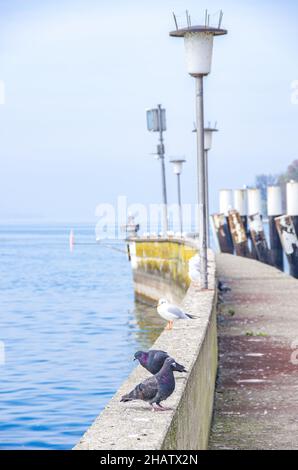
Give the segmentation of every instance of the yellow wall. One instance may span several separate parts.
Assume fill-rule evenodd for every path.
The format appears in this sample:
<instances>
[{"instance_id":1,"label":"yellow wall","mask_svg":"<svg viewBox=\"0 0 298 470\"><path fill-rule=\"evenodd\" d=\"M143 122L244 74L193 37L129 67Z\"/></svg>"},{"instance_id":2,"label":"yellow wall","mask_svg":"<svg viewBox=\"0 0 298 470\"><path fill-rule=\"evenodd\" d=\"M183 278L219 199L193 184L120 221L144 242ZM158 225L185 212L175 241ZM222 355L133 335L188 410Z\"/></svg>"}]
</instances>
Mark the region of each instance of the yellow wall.
<instances>
[{"instance_id":1,"label":"yellow wall","mask_svg":"<svg viewBox=\"0 0 298 470\"><path fill-rule=\"evenodd\" d=\"M134 240L135 245L134 256L133 269L141 272L145 272L149 274L156 275L165 279L173 282L186 291L191 283L188 275L188 261L198 252L194 244L189 244L185 241L171 240L160 240L156 241L150 240Z\"/></svg>"}]
</instances>

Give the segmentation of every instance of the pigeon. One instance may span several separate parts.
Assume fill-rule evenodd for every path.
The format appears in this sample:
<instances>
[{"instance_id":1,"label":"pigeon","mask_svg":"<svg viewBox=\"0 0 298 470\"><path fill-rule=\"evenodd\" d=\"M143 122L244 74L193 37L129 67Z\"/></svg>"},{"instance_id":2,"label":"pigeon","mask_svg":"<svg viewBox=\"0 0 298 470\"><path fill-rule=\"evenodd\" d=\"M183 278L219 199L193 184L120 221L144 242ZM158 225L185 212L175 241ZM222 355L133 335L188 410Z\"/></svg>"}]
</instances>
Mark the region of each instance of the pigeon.
<instances>
[{"instance_id":1,"label":"pigeon","mask_svg":"<svg viewBox=\"0 0 298 470\"><path fill-rule=\"evenodd\" d=\"M147 402L151 405L153 411L163 411L170 410L170 408L163 407L160 402L165 400L174 392L175 386L175 380L173 370L177 365L174 359L170 357L167 357L160 371L156 374L146 379L135 387L130 393L123 395L120 401L122 402L126 402L134 400L141 400Z\"/></svg>"},{"instance_id":2,"label":"pigeon","mask_svg":"<svg viewBox=\"0 0 298 470\"><path fill-rule=\"evenodd\" d=\"M141 365L147 370L154 375L160 371L165 361L169 356L167 352L159 350L150 350L148 351L137 351L134 356L134 360L138 360ZM187 372L184 366L180 364L176 362L176 367L172 370L179 372Z\"/></svg>"},{"instance_id":3,"label":"pigeon","mask_svg":"<svg viewBox=\"0 0 298 470\"><path fill-rule=\"evenodd\" d=\"M223 282L219 280L218 283L218 287L219 291L225 293L231 291L231 288L230 288L223 283Z\"/></svg>"},{"instance_id":4,"label":"pigeon","mask_svg":"<svg viewBox=\"0 0 298 470\"><path fill-rule=\"evenodd\" d=\"M158 303L157 310L157 311L160 316L168 321L166 328L167 330L171 330L173 327L173 322L174 320L185 319L192 319L196 318L195 316L188 314L184 312L177 306L168 302L166 299L160 299Z\"/></svg>"}]
</instances>

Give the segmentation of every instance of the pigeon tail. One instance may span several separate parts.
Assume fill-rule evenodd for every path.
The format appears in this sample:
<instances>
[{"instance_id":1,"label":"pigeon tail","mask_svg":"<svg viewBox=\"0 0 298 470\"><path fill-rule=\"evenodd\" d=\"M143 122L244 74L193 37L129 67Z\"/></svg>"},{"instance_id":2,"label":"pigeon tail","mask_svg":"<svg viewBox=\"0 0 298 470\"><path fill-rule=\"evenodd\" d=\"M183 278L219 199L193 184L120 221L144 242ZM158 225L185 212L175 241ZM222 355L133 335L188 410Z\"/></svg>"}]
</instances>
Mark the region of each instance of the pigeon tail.
<instances>
[{"instance_id":1,"label":"pigeon tail","mask_svg":"<svg viewBox=\"0 0 298 470\"><path fill-rule=\"evenodd\" d=\"M140 396L141 388L139 383L129 394L123 395L120 401L122 402L126 402L142 398Z\"/></svg>"},{"instance_id":2,"label":"pigeon tail","mask_svg":"<svg viewBox=\"0 0 298 470\"><path fill-rule=\"evenodd\" d=\"M127 394L122 396L120 401L123 402L133 401L132 400L134 399L129 395L131 394Z\"/></svg>"},{"instance_id":3,"label":"pigeon tail","mask_svg":"<svg viewBox=\"0 0 298 470\"><path fill-rule=\"evenodd\" d=\"M181 372L187 372L187 371L184 366L176 362L176 366L174 367L173 368L174 371Z\"/></svg>"}]
</instances>

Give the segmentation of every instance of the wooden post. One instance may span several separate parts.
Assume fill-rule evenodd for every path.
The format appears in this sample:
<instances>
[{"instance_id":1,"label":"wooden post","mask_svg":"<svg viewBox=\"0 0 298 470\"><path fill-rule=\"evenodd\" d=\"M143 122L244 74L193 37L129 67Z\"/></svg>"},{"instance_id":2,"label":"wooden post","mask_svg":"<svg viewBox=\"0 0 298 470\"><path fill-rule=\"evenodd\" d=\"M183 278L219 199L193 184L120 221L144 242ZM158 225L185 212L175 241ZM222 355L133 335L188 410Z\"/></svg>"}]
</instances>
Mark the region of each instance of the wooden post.
<instances>
[{"instance_id":1,"label":"wooden post","mask_svg":"<svg viewBox=\"0 0 298 470\"><path fill-rule=\"evenodd\" d=\"M247 217L248 211L247 190L246 188L241 188L243 189L238 189L234 190L234 209L240 214L242 222L245 232L247 244L248 254L243 256L251 256L249 251L248 236L249 238L248 222Z\"/></svg>"},{"instance_id":2,"label":"wooden post","mask_svg":"<svg viewBox=\"0 0 298 470\"><path fill-rule=\"evenodd\" d=\"M233 206L233 190L229 189L223 189L219 191L219 200L220 214L217 214L219 217L215 224L215 231L218 226L223 228L218 233L218 235L221 239L222 246L225 253L234 253L234 249L229 225L228 216L229 210L231 210Z\"/></svg>"},{"instance_id":3,"label":"wooden post","mask_svg":"<svg viewBox=\"0 0 298 470\"><path fill-rule=\"evenodd\" d=\"M267 264L271 264L270 261L270 254L265 236L261 215L258 213L249 216L249 226L252 239L253 246L254 246L257 257L258 260L262 262Z\"/></svg>"},{"instance_id":4,"label":"wooden post","mask_svg":"<svg viewBox=\"0 0 298 470\"><path fill-rule=\"evenodd\" d=\"M242 218L240 214L237 210L230 210L228 218L229 226L233 243L235 249L236 255L246 257L250 257L250 251L249 251L247 235L246 230L244 226Z\"/></svg>"},{"instance_id":5,"label":"wooden post","mask_svg":"<svg viewBox=\"0 0 298 470\"><path fill-rule=\"evenodd\" d=\"M255 188L248 188L247 191L248 216L252 216L256 214L261 214L262 212L261 201L261 194L259 189ZM254 259L259 259L256 250L255 244L252 238L252 235L250 229L248 233L248 238L250 239L251 245L251 257Z\"/></svg>"},{"instance_id":6,"label":"wooden post","mask_svg":"<svg viewBox=\"0 0 298 470\"><path fill-rule=\"evenodd\" d=\"M212 220L215 234L218 242L219 248L222 253L228 253L233 254L234 252L233 244L231 236L227 218L224 214L212 214Z\"/></svg>"},{"instance_id":7,"label":"wooden post","mask_svg":"<svg viewBox=\"0 0 298 470\"><path fill-rule=\"evenodd\" d=\"M288 182L286 186L287 211L286 213L291 216L293 224L295 228L296 233L298 233L298 182L293 180L289 182Z\"/></svg>"},{"instance_id":8,"label":"wooden post","mask_svg":"<svg viewBox=\"0 0 298 470\"><path fill-rule=\"evenodd\" d=\"M283 215L283 216L275 218L275 222L280 239L289 264L290 273L293 277L298 278L298 243L297 234L292 217L288 215Z\"/></svg>"},{"instance_id":9,"label":"wooden post","mask_svg":"<svg viewBox=\"0 0 298 470\"><path fill-rule=\"evenodd\" d=\"M272 265L281 270L283 270L284 264L284 258L282 246L280 238L276 227L275 218L281 216L283 212L282 209L282 199L281 190L280 186L268 186L267 191L267 210L269 221L270 250L271 262Z\"/></svg>"}]
</instances>

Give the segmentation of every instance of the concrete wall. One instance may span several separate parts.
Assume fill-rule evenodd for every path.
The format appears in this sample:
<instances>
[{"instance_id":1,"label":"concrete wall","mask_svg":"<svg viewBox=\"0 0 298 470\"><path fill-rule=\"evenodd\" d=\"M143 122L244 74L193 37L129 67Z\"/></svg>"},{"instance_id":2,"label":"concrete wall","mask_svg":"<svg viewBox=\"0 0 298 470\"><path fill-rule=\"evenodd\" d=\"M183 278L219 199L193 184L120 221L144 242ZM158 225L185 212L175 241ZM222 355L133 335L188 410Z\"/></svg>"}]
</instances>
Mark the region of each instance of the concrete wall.
<instances>
[{"instance_id":1,"label":"concrete wall","mask_svg":"<svg viewBox=\"0 0 298 470\"><path fill-rule=\"evenodd\" d=\"M209 252L209 269L210 291L200 291L195 285L191 284L182 302L184 309L198 317L197 319L180 321L175 323L173 330L163 332L151 348L165 350L179 362L184 364L188 371L187 374L176 374L176 389L172 396L165 402L165 406L170 406L172 411L152 413L149 406L142 402L119 403L121 396L131 390L137 384L150 374L139 366L133 371L82 438L75 448L81 450L103 449L108 450L141 449L149 450L154 449L175 450L207 449L212 412L217 363L216 305L215 270L213 254ZM156 241L151 251L150 242L137 242L132 258L134 274L138 273L138 265L145 275L157 278L160 271L162 280L158 288L153 287L160 297L159 289L166 285L170 285L170 279L172 275L172 293L177 289L178 283L182 280L181 292L187 289L188 280L177 273L185 270L185 259L194 255L183 248L181 243L172 242L163 243L160 252ZM170 251L179 259L180 267L163 270L163 256L167 257ZM154 263L138 263L142 259L155 259ZM148 292L146 283L141 289L142 294ZM168 266L174 265L170 260ZM158 257L162 262L157 262Z\"/></svg>"},{"instance_id":2,"label":"concrete wall","mask_svg":"<svg viewBox=\"0 0 298 470\"><path fill-rule=\"evenodd\" d=\"M163 240L163 239L154 241L145 239L137 239L130 241L129 246L133 275L135 295L138 300L151 302L153 300L155 304L158 297L164 297L173 302L181 302L190 284L190 280L188 276L188 260L197 253L197 246L194 240L169 239Z\"/></svg>"}]
</instances>

